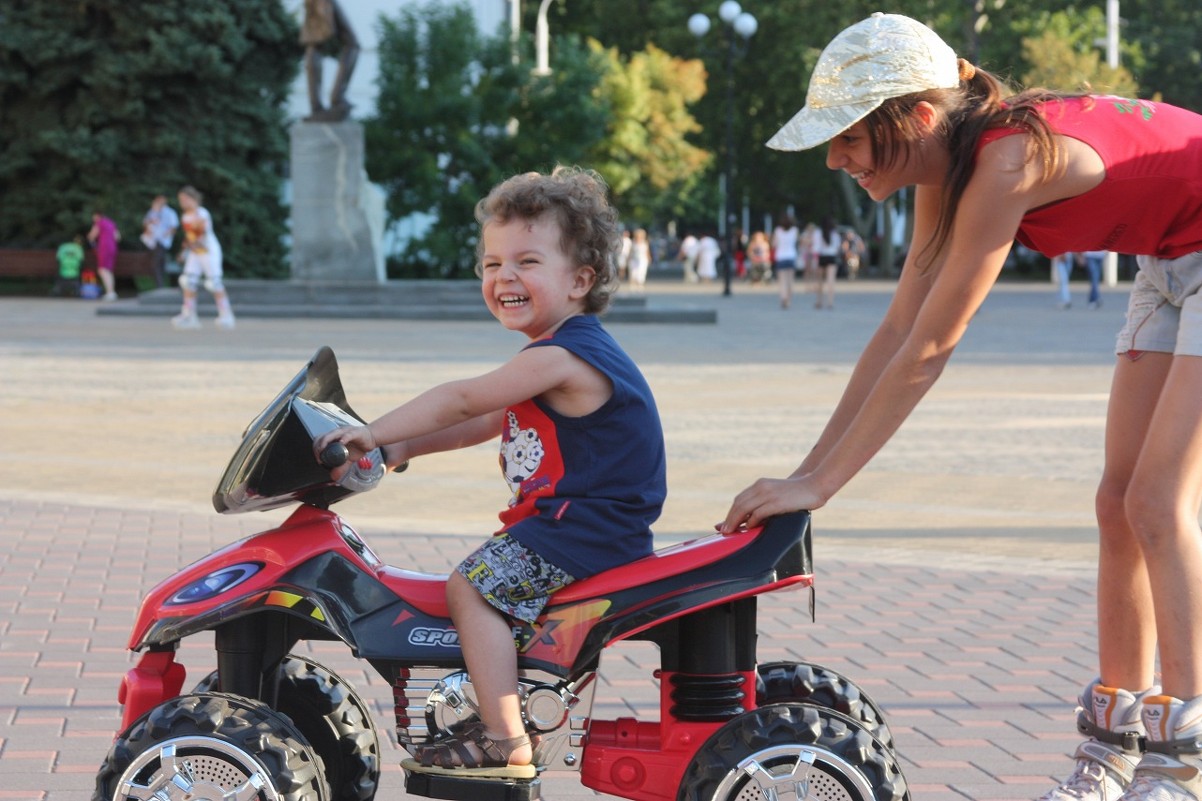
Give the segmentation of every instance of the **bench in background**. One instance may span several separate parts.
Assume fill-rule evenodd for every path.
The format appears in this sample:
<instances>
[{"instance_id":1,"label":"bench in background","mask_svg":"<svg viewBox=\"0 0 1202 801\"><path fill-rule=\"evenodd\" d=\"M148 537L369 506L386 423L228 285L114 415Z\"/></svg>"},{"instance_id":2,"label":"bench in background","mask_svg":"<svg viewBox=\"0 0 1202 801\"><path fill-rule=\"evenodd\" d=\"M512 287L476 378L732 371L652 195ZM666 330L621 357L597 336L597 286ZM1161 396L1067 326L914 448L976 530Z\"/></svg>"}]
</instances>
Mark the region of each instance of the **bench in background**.
<instances>
[{"instance_id":1,"label":"bench in background","mask_svg":"<svg viewBox=\"0 0 1202 801\"><path fill-rule=\"evenodd\" d=\"M58 275L58 266L54 250L38 250L6 249L0 248L0 277L44 279L53 281ZM135 278L141 276L154 277L152 251L119 251L114 269L114 275L119 278ZM96 256L94 251L86 251L83 270L96 270Z\"/></svg>"}]
</instances>

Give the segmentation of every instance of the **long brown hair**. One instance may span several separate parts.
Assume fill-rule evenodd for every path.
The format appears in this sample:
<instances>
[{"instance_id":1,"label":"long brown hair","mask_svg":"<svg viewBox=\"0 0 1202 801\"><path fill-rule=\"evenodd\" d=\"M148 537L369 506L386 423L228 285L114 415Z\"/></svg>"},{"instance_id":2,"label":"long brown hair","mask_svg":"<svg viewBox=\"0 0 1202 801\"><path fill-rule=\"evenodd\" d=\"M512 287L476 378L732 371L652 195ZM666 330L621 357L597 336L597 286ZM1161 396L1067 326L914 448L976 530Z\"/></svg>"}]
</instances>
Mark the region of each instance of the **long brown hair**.
<instances>
[{"instance_id":1,"label":"long brown hair","mask_svg":"<svg viewBox=\"0 0 1202 801\"><path fill-rule=\"evenodd\" d=\"M960 84L957 88L929 90L887 100L865 120L870 132L874 163L885 169L909 158L911 146L921 141L924 132L919 129L912 112L919 102L926 101L939 111L939 125L935 133L945 139L951 158L951 166L943 186L941 209L934 234L919 253L920 270L927 270L950 239L956 208L976 167L976 148L982 134L990 128L1021 128L1028 136L1027 162L1038 161L1046 181L1063 169L1063 156L1051 129L1038 109L1042 104L1069 96L1041 89L1031 89L1008 97L1008 89L999 78L960 59Z\"/></svg>"}]
</instances>

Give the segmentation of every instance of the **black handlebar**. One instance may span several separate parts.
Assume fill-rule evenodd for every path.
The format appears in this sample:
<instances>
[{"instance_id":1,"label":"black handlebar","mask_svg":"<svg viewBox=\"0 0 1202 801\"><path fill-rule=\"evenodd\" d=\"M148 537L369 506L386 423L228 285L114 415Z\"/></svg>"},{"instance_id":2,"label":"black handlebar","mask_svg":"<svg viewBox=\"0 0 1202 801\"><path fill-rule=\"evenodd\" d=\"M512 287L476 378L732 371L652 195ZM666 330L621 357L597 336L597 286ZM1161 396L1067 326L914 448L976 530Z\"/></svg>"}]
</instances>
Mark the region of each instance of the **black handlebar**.
<instances>
[{"instance_id":1,"label":"black handlebar","mask_svg":"<svg viewBox=\"0 0 1202 801\"><path fill-rule=\"evenodd\" d=\"M330 443L324 448L319 457L319 460L322 466L328 469L334 469L346 463L350 456L348 448L341 442L335 441Z\"/></svg>"}]
</instances>

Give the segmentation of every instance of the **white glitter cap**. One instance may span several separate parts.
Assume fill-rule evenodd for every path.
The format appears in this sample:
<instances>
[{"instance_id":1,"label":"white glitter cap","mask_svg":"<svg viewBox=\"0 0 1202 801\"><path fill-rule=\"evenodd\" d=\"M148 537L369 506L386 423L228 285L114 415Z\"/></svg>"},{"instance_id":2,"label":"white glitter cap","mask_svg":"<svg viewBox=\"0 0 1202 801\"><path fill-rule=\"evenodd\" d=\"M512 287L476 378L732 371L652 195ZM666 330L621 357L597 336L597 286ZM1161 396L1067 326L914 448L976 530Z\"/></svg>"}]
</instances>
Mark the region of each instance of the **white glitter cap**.
<instances>
[{"instance_id":1,"label":"white glitter cap","mask_svg":"<svg viewBox=\"0 0 1202 801\"><path fill-rule=\"evenodd\" d=\"M879 12L841 31L823 50L814 69L807 92L805 106L767 142L767 147L790 151L809 149L826 142L864 118L888 99L931 89L956 87L959 83L958 60L953 50L927 26L906 16Z\"/></svg>"}]
</instances>

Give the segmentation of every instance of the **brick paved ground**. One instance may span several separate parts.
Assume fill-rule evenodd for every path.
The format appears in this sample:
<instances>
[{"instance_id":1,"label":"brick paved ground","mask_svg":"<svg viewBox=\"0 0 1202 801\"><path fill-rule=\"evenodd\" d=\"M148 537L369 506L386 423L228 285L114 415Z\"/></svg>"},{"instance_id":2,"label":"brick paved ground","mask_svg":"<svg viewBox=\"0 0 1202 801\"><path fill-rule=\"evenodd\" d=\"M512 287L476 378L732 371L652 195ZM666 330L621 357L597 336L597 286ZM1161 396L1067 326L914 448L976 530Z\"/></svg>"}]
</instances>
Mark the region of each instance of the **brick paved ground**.
<instances>
[{"instance_id":1,"label":"brick paved ground","mask_svg":"<svg viewBox=\"0 0 1202 801\"><path fill-rule=\"evenodd\" d=\"M1112 338L1120 317L1121 295L1109 295L1103 311L1056 311L1049 287L1001 286L981 313L940 385L877 460L816 518L818 621L808 622L804 593L769 596L761 605L761 658L816 661L852 677L886 710L915 800L1034 798L1066 767L1074 743L1072 697L1093 672L1092 487L1098 473ZM243 427L320 343L335 346L352 403L369 418L428 384L481 370L513 352L519 343L492 324L247 320L234 332L173 333L158 319L97 318L83 302L0 299L0 532L0 800L86 799L119 717L115 688L131 661L124 644L140 596L165 574L232 539L277 523L279 513L225 517L211 513L207 498ZM790 471L838 397L852 361L887 302L887 285L844 285L834 312L779 311L769 293L736 287L735 298L655 286L656 302L717 305L717 326L613 325L614 332L642 363L660 401L668 437L671 499L657 532L664 543L697 535L722 516L732 494L756 477ZM489 528L501 489L489 448L429 458L390 486L339 507L386 559L442 572ZM652 646L633 644L615 649L602 663L597 715L653 714ZM370 699L384 738L390 725L388 688L332 644L311 648ZM400 752L390 747L379 798L403 798ZM192 681L211 670L210 643L196 642L182 650ZM555 774L543 792L550 799L591 796L568 774Z\"/></svg>"}]
</instances>

